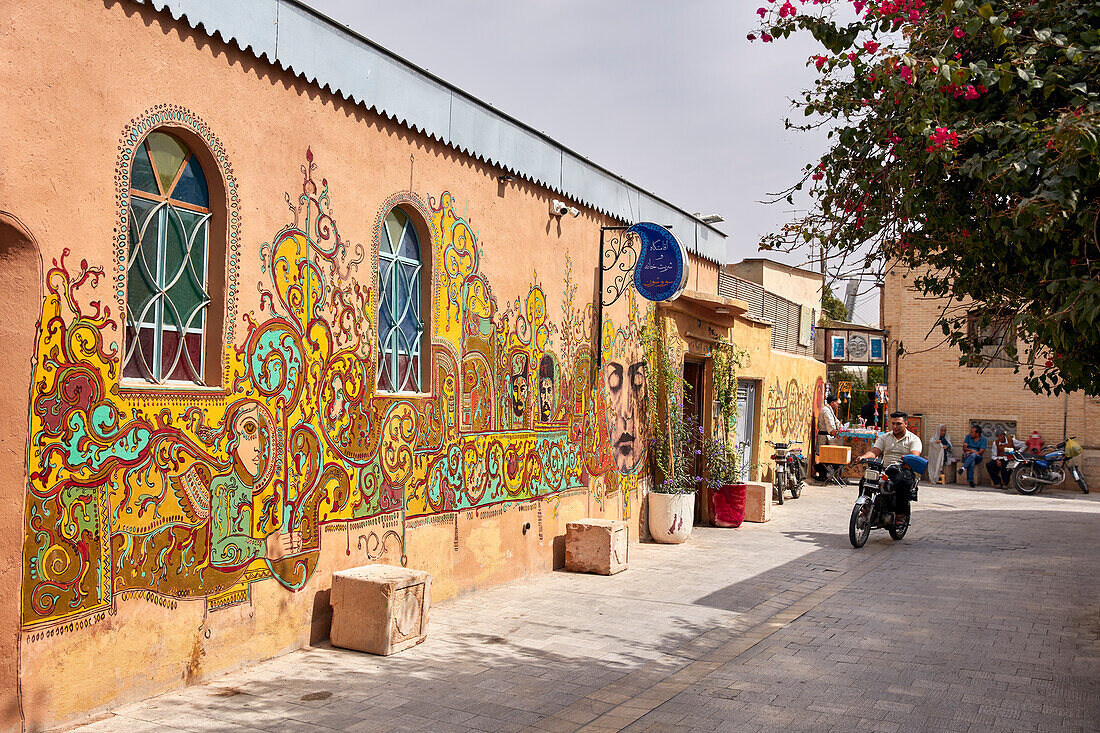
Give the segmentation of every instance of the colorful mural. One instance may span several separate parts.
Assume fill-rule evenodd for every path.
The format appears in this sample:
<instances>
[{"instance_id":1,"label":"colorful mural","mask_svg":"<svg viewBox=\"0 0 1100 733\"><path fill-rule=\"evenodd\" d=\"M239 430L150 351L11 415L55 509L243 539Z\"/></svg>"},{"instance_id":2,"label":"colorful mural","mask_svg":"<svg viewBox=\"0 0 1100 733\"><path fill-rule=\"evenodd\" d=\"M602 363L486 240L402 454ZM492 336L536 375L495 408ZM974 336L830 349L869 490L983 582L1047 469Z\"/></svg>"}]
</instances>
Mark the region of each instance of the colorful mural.
<instances>
[{"instance_id":1,"label":"colorful mural","mask_svg":"<svg viewBox=\"0 0 1100 733\"><path fill-rule=\"evenodd\" d=\"M123 301L127 235L117 239L115 307L101 301L99 286L109 278L103 268L65 253L49 269L33 379L29 492L26 500L22 616L25 627L51 624L109 609L121 594L145 593L151 599L202 597L210 610L250 599L250 583L272 577L289 590L301 589L317 568L322 527L382 518L373 533L358 540L369 547L404 549L404 520L507 502L550 500L565 490L589 487L601 502L608 485L624 492L624 507L636 485L646 437L634 415L642 387L636 325L644 320L631 298L629 328L605 330L607 364L600 380L593 370L594 309L589 302L577 307L568 263L561 325L548 321L545 292L534 272L526 294L501 307L481 269L478 241L448 192L426 203L410 193L394 196L380 208L373 236L393 205L422 220L431 234L431 357L425 395L375 394L377 246L345 241L331 212L329 187L307 150L300 193L287 199L293 220L272 241L257 248L262 261L257 308L237 316L238 248L235 186L231 189L230 268L222 387L154 389L120 379L119 306ZM126 171L133 147L158 119L150 114L126 133L121 160ZM222 180L231 181L231 170L219 152ZM202 125L186 123L210 142Z\"/></svg>"},{"instance_id":2,"label":"colorful mural","mask_svg":"<svg viewBox=\"0 0 1100 733\"><path fill-rule=\"evenodd\" d=\"M787 440L802 439L809 426L810 417L813 413L813 391L807 387L803 387L797 379L791 378L785 389L777 378L773 386L768 389L767 406L764 417L765 426L767 430Z\"/></svg>"}]
</instances>

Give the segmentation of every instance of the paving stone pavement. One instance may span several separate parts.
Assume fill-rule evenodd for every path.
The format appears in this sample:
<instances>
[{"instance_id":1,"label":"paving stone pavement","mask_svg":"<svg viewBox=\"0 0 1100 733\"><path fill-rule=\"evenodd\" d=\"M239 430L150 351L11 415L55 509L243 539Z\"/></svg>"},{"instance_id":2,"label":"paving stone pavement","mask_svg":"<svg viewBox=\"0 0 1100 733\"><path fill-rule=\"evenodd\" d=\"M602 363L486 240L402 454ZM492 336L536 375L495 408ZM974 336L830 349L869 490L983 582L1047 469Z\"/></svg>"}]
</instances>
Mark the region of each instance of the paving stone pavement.
<instances>
[{"instance_id":1,"label":"paving stone pavement","mask_svg":"<svg viewBox=\"0 0 1100 733\"><path fill-rule=\"evenodd\" d=\"M611 578L558 572L479 592L434 607L428 641L396 656L381 658L322 645L308 648L169 694L120 708L78 731L371 731L754 731L759 730L1100 731L1100 496L1047 491L1031 497L982 488L923 486L907 538L897 543L877 530L862 550L851 549L846 534L855 488L810 486L800 499L774 508L772 522L735 529L698 528L682 546L634 545L629 570Z\"/></svg>"}]
</instances>

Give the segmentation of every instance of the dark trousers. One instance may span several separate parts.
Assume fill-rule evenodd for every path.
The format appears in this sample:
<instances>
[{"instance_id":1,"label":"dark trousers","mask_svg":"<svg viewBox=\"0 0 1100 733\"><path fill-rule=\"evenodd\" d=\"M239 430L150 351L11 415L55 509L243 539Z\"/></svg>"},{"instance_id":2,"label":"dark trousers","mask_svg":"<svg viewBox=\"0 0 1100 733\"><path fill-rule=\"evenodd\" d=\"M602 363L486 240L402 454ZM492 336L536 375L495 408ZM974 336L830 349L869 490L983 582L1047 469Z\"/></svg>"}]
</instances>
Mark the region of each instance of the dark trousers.
<instances>
[{"instance_id":1,"label":"dark trousers","mask_svg":"<svg viewBox=\"0 0 1100 733\"><path fill-rule=\"evenodd\" d=\"M912 472L908 470L899 470L896 474L891 477L890 488L894 494L894 506L895 512L908 515L910 512L910 491L916 479Z\"/></svg>"},{"instance_id":2,"label":"dark trousers","mask_svg":"<svg viewBox=\"0 0 1100 733\"><path fill-rule=\"evenodd\" d=\"M986 466L991 480L994 485L1007 485L1010 479L1010 472L1007 467L1005 461L996 459L987 462Z\"/></svg>"}]
</instances>

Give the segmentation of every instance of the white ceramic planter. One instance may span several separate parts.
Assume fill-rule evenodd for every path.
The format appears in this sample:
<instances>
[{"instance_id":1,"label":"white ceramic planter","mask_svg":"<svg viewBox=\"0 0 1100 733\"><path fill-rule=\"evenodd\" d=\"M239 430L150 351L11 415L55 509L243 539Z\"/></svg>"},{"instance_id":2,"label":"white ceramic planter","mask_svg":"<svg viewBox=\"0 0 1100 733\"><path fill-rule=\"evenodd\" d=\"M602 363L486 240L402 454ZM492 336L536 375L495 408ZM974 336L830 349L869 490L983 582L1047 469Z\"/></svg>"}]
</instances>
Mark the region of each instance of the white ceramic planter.
<instances>
[{"instance_id":1,"label":"white ceramic planter","mask_svg":"<svg viewBox=\"0 0 1100 733\"><path fill-rule=\"evenodd\" d=\"M651 492L648 494L649 506L649 529L654 540L660 543L675 544L682 543L687 540L691 533L693 524L695 499L694 493L680 494L667 494Z\"/></svg>"}]
</instances>

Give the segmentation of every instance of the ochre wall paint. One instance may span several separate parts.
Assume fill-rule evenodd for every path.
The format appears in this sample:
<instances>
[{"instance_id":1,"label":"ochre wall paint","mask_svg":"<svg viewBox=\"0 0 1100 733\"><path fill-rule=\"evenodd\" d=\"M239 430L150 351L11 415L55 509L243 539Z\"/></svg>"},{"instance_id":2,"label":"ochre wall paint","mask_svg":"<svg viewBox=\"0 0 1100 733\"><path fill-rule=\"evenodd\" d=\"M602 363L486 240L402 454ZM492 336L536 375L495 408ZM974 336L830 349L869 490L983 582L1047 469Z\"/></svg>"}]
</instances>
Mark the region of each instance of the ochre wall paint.
<instances>
[{"instance_id":1,"label":"ochre wall paint","mask_svg":"<svg viewBox=\"0 0 1100 733\"><path fill-rule=\"evenodd\" d=\"M432 572L435 600L562 566L564 523L582 517L626 518L636 539L644 522L643 431L633 413L644 394L616 392L613 365L636 365L650 308L629 292L604 311L603 332L597 333L599 226L615 223L586 209L578 218L548 216L551 192L521 181L498 182L501 171L375 115L142 6L63 0L11 7L0 35L0 53L21 63L0 67L0 82L13 114L0 141L0 198L35 236L45 269L35 298L25 353L5 374L20 402L11 412L30 415L31 444L13 458L32 485L4 514L22 548L22 579L4 586L21 618L18 667L27 729L51 727L302 646L327 634L329 582L333 571L372 562L404 563ZM212 278L225 283L218 390L128 389L120 378L126 288L128 171L137 143L155 128L170 131L202 151L226 252ZM419 222L423 250L431 262L431 296L425 307L433 353L424 396L374 395L379 225L395 205ZM749 364L793 374L781 356L771 355L766 328ZM717 267L699 262L690 283L715 292ZM548 415L539 409L542 364L549 368ZM6 670L15 671L15 648L0 642ZM602 371L592 365L597 337L605 360Z\"/></svg>"}]
</instances>

